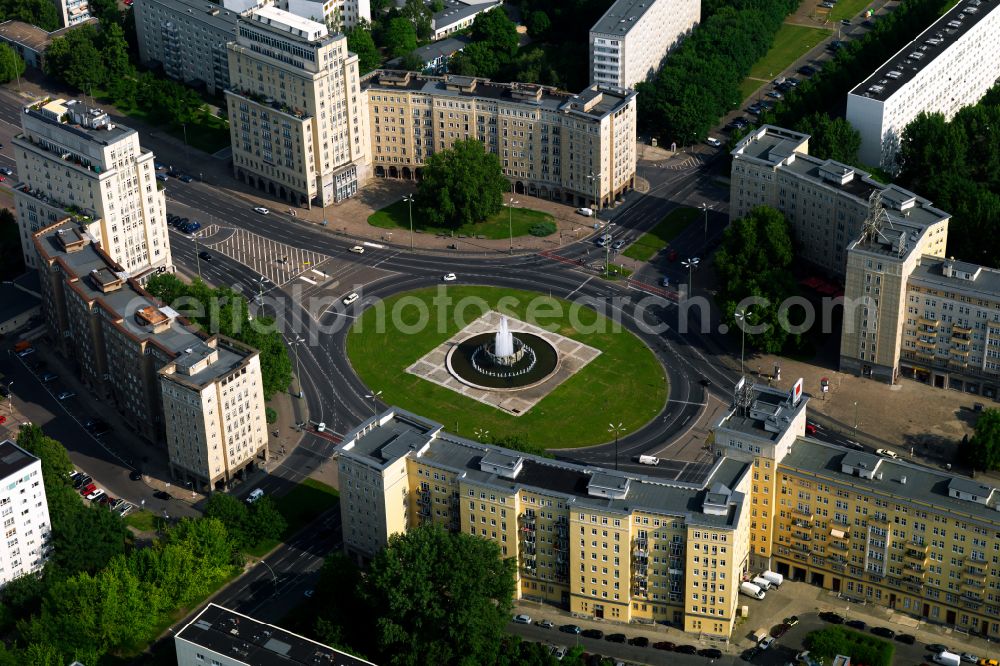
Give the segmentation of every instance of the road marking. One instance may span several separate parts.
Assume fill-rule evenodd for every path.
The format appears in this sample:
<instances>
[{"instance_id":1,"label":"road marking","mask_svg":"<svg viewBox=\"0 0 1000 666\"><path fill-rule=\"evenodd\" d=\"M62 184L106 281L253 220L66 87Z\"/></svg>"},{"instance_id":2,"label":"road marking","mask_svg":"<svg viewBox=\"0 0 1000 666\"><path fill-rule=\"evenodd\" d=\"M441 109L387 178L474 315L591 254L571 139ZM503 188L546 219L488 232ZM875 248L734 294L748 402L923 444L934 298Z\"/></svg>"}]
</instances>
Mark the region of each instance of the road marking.
<instances>
[{"instance_id":1,"label":"road marking","mask_svg":"<svg viewBox=\"0 0 1000 666\"><path fill-rule=\"evenodd\" d=\"M592 280L594 276L590 276L575 289L568 294L565 298L568 299L581 289L588 283Z\"/></svg>"},{"instance_id":2,"label":"road marking","mask_svg":"<svg viewBox=\"0 0 1000 666\"><path fill-rule=\"evenodd\" d=\"M316 274L325 278L328 276L325 272L317 270L318 269L310 269L312 273Z\"/></svg>"},{"instance_id":3,"label":"road marking","mask_svg":"<svg viewBox=\"0 0 1000 666\"><path fill-rule=\"evenodd\" d=\"M305 275L300 275L299 278L300 279L312 285L316 285L317 283L313 280L304 276Z\"/></svg>"},{"instance_id":4,"label":"road marking","mask_svg":"<svg viewBox=\"0 0 1000 666\"><path fill-rule=\"evenodd\" d=\"M709 403L706 402L697 402L678 400L668 400L669 403L690 405L705 406Z\"/></svg>"},{"instance_id":5,"label":"road marking","mask_svg":"<svg viewBox=\"0 0 1000 666\"><path fill-rule=\"evenodd\" d=\"M385 246L381 244L375 243L369 241L365 241L361 244L364 246L369 247L376 249L383 249Z\"/></svg>"}]
</instances>

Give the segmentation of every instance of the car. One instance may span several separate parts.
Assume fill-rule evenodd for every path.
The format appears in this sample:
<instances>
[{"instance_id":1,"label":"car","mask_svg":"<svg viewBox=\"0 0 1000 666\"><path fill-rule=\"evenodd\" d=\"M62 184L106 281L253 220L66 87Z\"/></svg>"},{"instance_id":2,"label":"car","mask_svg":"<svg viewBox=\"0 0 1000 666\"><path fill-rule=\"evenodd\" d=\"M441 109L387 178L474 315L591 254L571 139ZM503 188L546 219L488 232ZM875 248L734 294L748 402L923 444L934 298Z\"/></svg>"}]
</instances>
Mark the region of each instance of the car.
<instances>
[{"instance_id":1,"label":"car","mask_svg":"<svg viewBox=\"0 0 1000 666\"><path fill-rule=\"evenodd\" d=\"M852 628L860 630L865 630L867 625L864 621L855 619L845 621L846 626Z\"/></svg>"},{"instance_id":2,"label":"car","mask_svg":"<svg viewBox=\"0 0 1000 666\"><path fill-rule=\"evenodd\" d=\"M363 254L365 252L365 248L362 246L355 245L357 246L353 246L350 250L351 253L359 254Z\"/></svg>"},{"instance_id":3,"label":"car","mask_svg":"<svg viewBox=\"0 0 1000 666\"><path fill-rule=\"evenodd\" d=\"M746 127L748 123L741 118L737 118L725 125L725 129L731 131L736 130L740 130Z\"/></svg>"},{"instance_id":4,"label":"car","mask_svg":"<svg viewBox=\"0 0 1000 666\"><path fill-rule=\"evenodd\" d=\"M850 19L842 19L841 22L841 24L846 25L852 25Z\"/></svg>"},{"instance_id":5,"label":"car","mask_svg":"<svg viewBox=\"0 0 1000 666\"><path fill-rule=\"evenodd\" d=\"M169 500L173 498L168 492L161 490L157 490L159 491L154 492L154 497L158 499L165 500Z\"/></svg>"},{"instance_id":6,"label":"car","mask_svg":"<svg viewBox=\"0 0 1000 666\"><path fill-rule=\"evenodd\" d=\"M895 460L899 457L896 453L887 449L881 448L876 450L877 455Z\"/></svg>"},{"instance_id":7,"label":"car","mask_svg":"<svg viewBox=\"0 0 1000 666\"><path fill-rule=\"evenodd\" d=\"M718 147L722 145L722 143L719 139L710 136L705 139L707 144L714 147Z\"/></svg>"},{"instance_id":8,"label":"car","mask_svg":"<svg viewBox=\"0 0 1000 666\"><path fill-rule=\"evenodd\" d=\"M676 644L672 642L666 641L660 641L653 644L653 648L658 650L671 651L675 650Z\"/></svg>"},{"instance_id":9,"label":"car","mask_svg":"<svg viewBox=\"0 0 1000 666\"><path fill-rule=\"evenodd\" d=\"M818 70L814 66L810 65L804 65L799 67L797 71L805 76L810 77L816 74Z\"/></svg>"},{"instance_id":10,"label":"car","mask_svg":"<svg viewBox=\"0 0 1000 666\"><path fill-rule=\"evenodd\" d=\"M941 644L929 644L925 646L927 650L934 654L950 651L949 648Z\"/></svg>"},{"instance_id":11,"label":"car","mask_svg":"<svg viewBox=\"0 0 1000 666\"><path fill-rule=\"evenodd\" d=\"M644 636L638 636L632 638L628 640L628 644L633 646L640 647L648 647L650 642L648 638Z\"/></svg>"},{"instance_id":12,"label":"car","mask_svg":"<svg viewBox=\"0 0 1000 666\"><path fill-rule=\"evenodd\" d=\"M212 256L209 252L205 251L201 251L198 255L201 260L208 261L212 261Z\"/></svg>"},{"instance_id":13,"label":"car","mask_svg":"<svg viewBox=\"0 0 1000 666\"><path fill-rule=\"evenodd\" d=\"M982 658L977 662L979 666L998 666L1000 663L998 660L989 658Z\"/></svg>"},{"instance_id":14,"label":"car","mask_svg":"<svg viewBox=\"0 0 1000 666\"><path fill-rule=\"evenodd\" d=\"M695 646L691 645L680 645L675 648L675 651L682 654L696 655L698 650Z\"/></svg>"},{"instance_id":15,"label":"car","mask_svg":"<svg viewBox=\"0 0 1000 666\"><path fill-rule=\"evenodd\" d=\"M91 420L84 426L86 430L95 436L103 435L111 429L107 423L100 419L96 420Z\"/></svg>"},{"instance_id":16,"label":"car","mask_svg":"<svg viewBox=\"0 0 1000 666\"><path fill-rule=\"evenodd\" d=\"M512 621L518 624L530 625L532 621L530 616L526 614L520 614L513 616Z\"/></svg>"},{"instance_id":17,"label":"car","mask_svg":"<svg viewBox=\"0 0 1000 666\"><path fill-rule=\"evenodd\" d=\"M264 490L260 488L256 488L247 496L246 501L248 504L252 504L258 501L263 498L265 494ZM529 616L526 624L530 624L530 618Z\"/></svg>"},{"instance_id":18,"label":"car","mask_svg":"<svg viewBox=\"0 0 1000 666\"><path fill-rule=\"evenodd\" d=\"M613 633L615 634L610 634L605 637L605 641L616 643L624 643L627 641L627 637L621 633Z\"/></svg>"},{"instance_id":19,"label":"car","mask_svg":"<svg viewBox=\"0 0 1000 666\"><path fill-rule=\"evenodd\" d=\"M827 49L835 52L839 50L844 47L845 43L841 40L834 40L827 45Z\"/></svg>"},{"instance_id":20,"label":"car","mask_svg":"<svg viewBox=\"0 0 1000 666\"><path fill-rule=\"evenodd\" d=\"M775 638L769 636L760 641L758 647L762 650L766 650L770 648L774 644L776 640Z\"/></svg>"},{"instance_id":21,"label":"car","mask_svg":"<svg viewBox=\"0 0 1000 666\"><path fill-rule=\"evenodd\" d=\"M625 243L625 241L621 240L617 240L611 245L612 249L616 250L620 250L624 247Z\"/></svg>"},{"instance_id":22,"label":"car","mask_svg":"<svg viewBox=\"0 0 1000 666\"><path fill-rule=\"evenodd\" d=\"M117 499L112 497L106 494L100 497L97 501L100 505L110 507L114 503L118 501Z\"/></svg>"},{"instance_id":23,"label":"car","mask_svg":"<svg viewBox=\"0 0 1000 666\"><path fill-rule=\"evenodd\" d=\"M915 644L916 640L914 636L909 634L898 634L894 637L896 641L904 644L911 645Z\"/></svg>"},{"instance_id":24,"label":"car","mask_svg":"<svg viewBox=\"0 0 1000 666\"><path fill-rule=\"evenodd\" d=\"M259 214L264 215L268 215L270 212L268 208L262 206L258 206L253 208L253 211Z\"/></svg>"},{"instance_id":25,"label":"car","mask_svg":"<svg viewBox=\"0 0 1000 666\"><path fill-rule=\"evenodd\" d=\"M817 426L814 424L806 422L805 431L807 435L814 435L817 431Z\"/></svg>"},{"instance_id":26,"label":"car","mask_svg":"<svg viewBox=\"0 0 1000 666\"><path fill-rule=\"evenodd\" d=\"M566 624L559 627L559 631L565 633L574 634L578 635L583 631L579 626L572 624Z\"/></svg>"},{"instance_id":27,"label":"car","mask_svg":"<svg viewBox=\"0 0 1000 666\"><path fill-rule=\"evenodd\" d=\"M539 620L536 624L539 627L548 629L553 627L554 623L548 619Z\"/></svg>"},{"instance_id":28,"label":"car","mask_svg":"<svg viewBox=\"0 0 1000 666\"><path fill-rule=\"evenodd\" d=\"M566 656L567 650L565 647L559 646L552 646L552 647L549 653L559 661L561 661Z\"/></svg>"},{"instance_id":29,"label":"car","mask_svg":"<svg viewBox=\"0 0 1000 666\"><path fill-rule=\"evenodd\" d=\"M75 478L73 482L74 489L80 489L90 484L93 480L90 476L85 474L81 474L81 475Z\"/></svg>"},{"instance_id":30,"label":"car","mask_svg":"<svg viewBox=\"0 0 1000 666\"><path fill-rule=\"evenodd\" d=\"M581 636L594 639L603 639L604 635L603 631L599 629L586 629L581 632Z\"/></svg>"},{"instance_id":31,"label":"car","mask_svg":"<svg viewBox=\"0 0 1000 666\"><path fill-rule=\"evenodd\" d=\"M799 622L799 618L794 615L789 617L784 618L783 623L791 627L795 627Z\"/></svg>"},{"instance_id":32,"label":"car","mask_svg":"<svg viewBox=\"0 0 1000 666\"><path fill-rule=\"evenodd\" d=\"M660 285L663 287L669 287L670 285L670 281L669 277L663 277L661 280Z\"/></svg>"},{"instance_id":33,"label":"car","mask_svg":"<svg viewBox=\"0 0 1000 666\"><path fill-rule=\"evenodd\" d=\"M756 646L745 650L741 654L741 660L748 662L752 662L755 657L759 654L759 650Z\"/></svg>"},{"instance_id":34,"label":"car","mask_svg":"<svg viewBox=\"0 0 1000 666\"><path fill-rule=\"evenodd\" d=\"M771 97L774 99L779 100L783 99L783 97L782 93L776 90L772 90L767 93L767 96Z\"/></svg>"},{"instance_id":35,"label":"car","mask_svg":"<svg viewBox=\"0 0 1000 666\"><path fill-rule=\"evenodd\" d=\"M831 9L835 7L834 3L830 2L821 2L820 6L827 9Z\"/></svg>"},{"instance_id":36,"label":"car","mask_svg":"<svg viewBox=\"0 0 1000 666\"><path fill-rule=\"evenodd\" d=\"M793 77L786 77L785 84L790 86L794 88L794 87L798 86L800 82L797 78Z\"/></svg>"},{"instance_id":37,"label":"car","mask_svg":"<svg viewBox=\"0 0 1000 666\"><path fill-rule=\"evenodd\" d=\"M12 168L8 167L0 167L0 173L1 173L7 176L11 176L15 174Z\"/></svg>"},{"instance_id":38,"label":"car","mask_svg":"<svg viewBox=\"0 0 1000 666\"><path fill-rule=\"evenodd\" d=\"M590 217L594 215L594 211L590 208L586 207L583 207L576 209L576 213L582 215L586 217Z\"/></svg>"},{"instance_id":39,"label":"car","mask_svg":"<svg viewBox=\"0 0 1000 666\"><path fill-rule=\"evenodd\" d=\"M825 621L834 624L844 624L845 620L844 617L836 613L827 611L820 613L819 617Z\"/></svg>"},{"instance_id":40,"label":"car","mask_svg":"<svg viewBox=\"0 0 1000 666\"><path fill-rule=\"evenodd\" d=\"M64 391L58 394L57 399L61 401L75 396L75 393L68 391Z\"/></svg>"},{"instance_id":41,"label":"car","mask_svg":"<svg viewBox=\"0 0 1000 666\"><path fill-rule=\"evenodd\" d=\"M168 176L165 174L155 174L155 179L161 182L165 182L168 180Z\"/></svg>"},{"instance_id":42,"label":"car","mask_svg":"<svg viewBox=\"0 0 1000 666\"><path fill-rule=\"evenodd\" d=\"M166 165L162 163L154 161L154 166L155 170L162 170L166 169Z\"/></svg>"},{"instance_id":43,"label":"car","mask_svg":"<svg viewBox=\"0 0 1000 666\"><path fill-rule=\"evenodd\" d=\"M125 516L135 508L134 505L128 502L124 503L114 510L122 516Z\"/></svg>"},{"instance_id":44,"label":"car","mask_svg":"<svg viewBox=\"0 0 1000 666\"><path fill-rule=\"evenodd\" d=\"M777 625L772 628L771 632L771 636L776 639L782 637L791 627L787 624L783 623Z\"/></svg>"},{"instance_id":45,"label":"car","mask_svg":"<svg viewBox=\"0 0 1000 666\"><path fill-rule=\"evenodd\" d=\"M868 28L869 28L873 27L874 23L871 19L867 19L862 22L862 26Z\"/></svg>"},{"instance_id":46,"label":"car","mask_svg":"<svg viewBox=\"0 0 1000 666\"><path fill-rule=\"evenodd\" d=\"M443 281L455 281L457 278L456 274L452 273L446 273L442 278Z\"/></svg>"},{"instance_id":47,"label":"car","mask_svg":"<svg viewBox=\"0 0 1000 666\"><path fill-rule=\"evenodd\" d=\"M193 182L194 178L189 175L185 174L182 174L178 176L178 180L185 183L189 183Z\"/></svg>"},{"instance_id":48,"label":"car","mask_svg":"<svg viewBox=\"0 0 1000 666\"><path fill-rule=\"evenodd\" d=\"M28 347L17 353L18 357L24 358L34 353L35 349L32 347Z\"/></svg>"},{"instance_id":49,"label":"car","mask_svg":"<svg viewBox=\"0 0 1000 666\"><path fill-rule=\"evenodd\" d=\"M355 292L353 292L347 296L343 298L344 305L350 305L354 303L360 299L359 295Z\"/></svg>"},{"instance_id":50,"label":"car","mask_svg":"<svg viewBox=\"0 0 1000 666\"><path fill-rule=\"evenodd\" d=\"M82 496L86 496L95 491L97 488L96 484L91 482L82 486L79 491Z\"/></svg>"},{"instance_id":51,"label":"car","mask_svg":"<svg viewBox=\"0 0 1000 666\"><path fill-rule=\"evenodd\" d=\"M95 489L87 495L85 496L87 500L93 501L97 500L105 494L105 490L95 487Z\"/></svg>"},{"instance_id":52,"label":"car","mask_svg":"<svg viewBox=\"0 0 1000 666\"><path fill-rule=\"evenodd\" d=\"M312 598L316 592L312 589L306 589L308 590L304 590L303 594L305 598Z\"/></svg>"},{"instance_id":53,"label":"car","mask_svg":"<svg viewBox=\"0 0 1000 666\"><path fill-rule=\"evenodd\" d=\"M960 657L961 661L964 662L976 664L980 661L980 657L971 653L966 652L961 654Z\"/></svg>"},{"instance_id":54,"label":"car","mask_svg":"<svg viewBox=\"0 0 1000 666\"><path fill-rule=\"evenodd\" d=\"M133 481L138 481L142 480L142 475L141 471L137 470L132 470L129 474L129 479Z\"/></svg>"},{"instance_id":55,"label":"car","mask_svg":"<svg viewBox=\"0 0 1000 666\"><path fill-rule=\"evenodd\" d=\"M698 655L706 658L713 659L721 659L722 655L721 649L713 648L706 648L698 651Z\"/></svg>"},{"instance_id":56,"label":"car","mask_svg":"<svg viewBox=\"0 0 1000 666\"><path fill-rule=\"evenodd\" d=\"M712 386L712 381L706 378L703 378L699 380L699 382L703 387L708 388Z\"/></svg>"},{"instance_id":57,"label":"car","mask_svg":"<svg viewBox=\"0 0 1000 666\"><path fill-rule=\"evenodd\" d=\"M775 109L775 103L766 100L759 103L761 109L767 111Z\"/></svg>"},{"instance_id":58,"label":"car","mask_svg":"<svg viewBox=\"0 0 1000 666\"><path fill-rule=\"evenodd\" d=\"M48 383L55 380L59 377L52 373L46 373L41 376L41 381L44 383Z\"/></svg>"},{"instance_id":59,"label":"car","mask_svg":"<svg viewBox=\"0 0 1000 666\"><path fill-rule=\"evenodd\" d=\"M891 639L895 637L895 631L891 629L884 627L874 627L870 630L873 634L884 638Z\"/></svg>"}]
</instances>

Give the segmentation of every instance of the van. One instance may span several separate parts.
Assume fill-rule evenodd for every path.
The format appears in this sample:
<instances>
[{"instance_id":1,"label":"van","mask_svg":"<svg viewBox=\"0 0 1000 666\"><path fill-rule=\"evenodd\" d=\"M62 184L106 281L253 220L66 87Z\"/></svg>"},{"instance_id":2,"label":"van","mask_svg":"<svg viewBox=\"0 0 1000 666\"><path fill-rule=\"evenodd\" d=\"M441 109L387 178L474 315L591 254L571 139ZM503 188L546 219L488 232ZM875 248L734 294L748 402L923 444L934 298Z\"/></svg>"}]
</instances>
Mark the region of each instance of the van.
<instances>
[{"instance_id":1,"label":"van","mask_svg":"<svg viewBox=\"0 0 1000 666\"><path fill-rule=\"evenodd\" d=\"M660 463L658 457L649 455L640 455L638 459L640 464L656 466Z\"/></svg>"},{"instance_id":2,"label":"van","mask_svg":"<svg viewBox=\"0 0 1000 666\"><path fill-rule=\"evenodd\" d=\"M589 217L593 216L594 212L591 208L581 207L576 210L577 213L584 216Z\"/></svg>"},{"instance_id":3,"label":"van","mask_svg":"<svg viewBox=\"0 0 1000 666\"><path fill-rule=\"evenodd\" d=\"M957 654L946 651L943 651L933 656L932 659L934 662L943 666L960 666L961 662L961 657Z\"/></svg>"},{"instance_id":4,"label":"van","mask_svg":"<svg viewBox=\"0 0 1000 666\"><path fill-rule=\"evenodd\" d=\"M761 574L761 577L769 581L773 587L777 588L780 587L783 582L783 575L769 570L767 570Z\"/></svg>"},{"instance_id":5,"label":"van","mask_svg":"<svg viewBox=\"0 0 1000 666\"><path fill-rule=\"evenodd\" d=\"M763 590L766 591L770 590L771 584L767 579L757 576L752 579L751 582L759 587Z\"/></svg>"},{"instance_id":6,"label":"van","mask_svg":"<svg viewBox=\"0 0 1000 666\"><path fill-rule=\"evenodd\" d=\"M748 582L745 582L740 585L740 592L756 599L761 600L765 598L765 592L758 587L758 586Z\"/></svg>"},{"instance_id":7,"label":"van","mask_svg":"<svg viewBox=\"0 0 1000 666\"><path fill-rule=\"evenodd\" d=\"M250 504L254 503L264 496L265 492L261 489L257 488L250 493L246 500Z\"/></svg>"},{"instance_id":8,"label":"van","mask_svg":"<svg viewBox=\"0 0 1000 666\"><path fill-rule=\"evenodd\" d=\"M768 632L766 628L759 628L751 634L751 638L754 643L758 644L768 636Z\"/></svg>"}]
</instances>

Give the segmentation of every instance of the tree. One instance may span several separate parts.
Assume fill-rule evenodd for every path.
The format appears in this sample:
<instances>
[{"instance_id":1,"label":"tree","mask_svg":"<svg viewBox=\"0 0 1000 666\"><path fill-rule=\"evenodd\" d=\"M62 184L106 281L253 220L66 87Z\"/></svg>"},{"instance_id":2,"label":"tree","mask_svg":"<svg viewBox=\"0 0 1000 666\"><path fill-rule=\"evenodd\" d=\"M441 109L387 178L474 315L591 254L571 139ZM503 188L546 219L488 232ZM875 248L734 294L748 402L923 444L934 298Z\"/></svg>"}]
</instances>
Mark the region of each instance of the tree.
<instances>
[{"instance_id":1,"label":"tree","mask_svg":"<svg viewBox=\"0 0 1000 666\"><path fill-rule=\"evenodd\" d=\"M23 74L25 70L25 63L17 53L6 43L0 43L0 82L6 83Z\"/></svg>"},{"instance_id":2,"label":"tree","mask_svg":"<svg viewBox=\"0 0 1000 666\"><path fill-rule=\"evenodd\" d=\"M418 192L418 208L420 216L432 226L458 227L484 220L501 209L503 193L510 187L502 174L499 160L495 154L487 152L480 141L473 139L455 141L452 148L434 154L427 160Z\"/></svg>"},{"instance_id":3,"label":"tree","mask_svg":"<svg viewBox=\"0 0 1000 666\"><path fill-rule=\"evenodd\" d=\"M416 37L422 40L426 40L430 38L433 33L431 9L421 0L407 0L400 11L400 15L410 21L414 28Z\"/></svg>"},{"instance_id":4,"label":"tree","mask_svg":"<svg viewBox=\"0 0 1000 666\"><path fill-rule=\"evenodd\" d=\"M857 154L861 144L861 134L843 118L832 118L824 113L816 113L801 120L795 125L796 130L810 135L809 148L810 154L822 159L832 159L846 164L853 165L858 163Z\"/></svg>"},{"instance_id":5,"label":"tree","mask_svg":"<svg viewBox=\"0 0 1000 666\"><path fill-rule=\"evenodd\" d=\"M740 308L746 309L746 325L767 328L763 332L747 333L747 341L768 353L776 353L790 342L798 342L798 336L790 334L787 321L782 321L780 315L782 305L796 293L796 286L790 270L794 255L789 225L783 214L771 208L761 206L751 210L748 215L731 223L724 234L721 248L715 258L715 268L720 283L718 302L728 321L731 330L737 330L739 325L733 315ZM747 307L747 298L753 298L754 302Z\"/></svg>"},{"instance_id":6,"label":"tree","mask_svg":"<svg viewBox=\"0 0 1000 666\"><path fill-rule=\"evenodd\" d=\"M270 497L265 496L257 500L250 508L246 524L247 535L251 543L255 545L270 539L280 539L287 526L287 522L279 511Z\"/></svg>"},{"instance_id":7,"label":"tree","mask_svg":"<svg viewBox=\"0 0 1000 666\"><path fill-rule=\"evenodd\" d=\"M205 505L204 514L205 518L213 518L219 520L225 527L236 549L243 549L253 544L247 533L247 525L249 513L246 503L231 495L224 493L212 493Z\"/></svg>"},{"instance_id":8,"label":"tree","mask_svg":"<svg viewBox=\"0 0 1000 666\"><path fill-rule=\"evenodd\" d=\"M391 57L403 57L417 47L417 35L413 24L409 19L402 17L397 17L390 20L386 29L384 37L386 46Z\"/></svg>"},{"instance_id":9,"label":"tree","mask_svg":"<svg viewBox=\"0 0 1000 666\"><path fill-rule=\"evenodd\" d=\"M347 34L347 40L348 50L357 54L359 58L359 69L361 73L365 73L375 69L381 64L381 57L377 49L373 39L370 27L359 25L350 30Z\"/></svg>"},{"instance_id":10,"label":"tree","mask_svg":"<svg viewBox=\"0 0 1000 666\"><path fill-rule=\"evenodd\" d=\"M925 193L934 180L945 175L963 176L969 148L967 138L957 125L947 122L942 114L936 113L931 114L920 113L904 130L896 162L900 168L899 181L917 192Z\"/></svg>"},{"instance_id":11,"label":"tree","mask_svg":"<svg viewBox=\"0 0 1000 666\"><path fill-rule=\"evenodd\" d=\"M474 42L469 44L461 51L452 56L449 62L449 72L465 76L477 76L487 78L493 78L500 70L502 63L497 54L488 44L480 42Z\"/></svg>"},{"instance_id":12,"label":"tree","mask_svg":"<svg viewBox=\"0 0 1000 666\"><path fill-rule=\"evenodd\" d=\"M498 57L507 60L511 59L517 51L519 40L516 24L510 19L501 6L496 9L481 13L474 19L471 31L471 37L476 42L482 42L486 44L497 53Z\"/></svg>"},{"instance_id":13,"label":"tree","mask_svg":"<svg viewBox=\"0 0 1000 666\"><path fill-rule=\"evenodd\" d=\"M0 0L0 15L6 20L19 20L26 23L37 26L48 32L54 31L60 27L61 21L55 4L46 0Z\"/></svg>"},{"instance_id":14,"label":"tree","mask_svg":"<svg viewBox=\"0 0 1000 666\"><path fill-rule=\"evenodd\" d=\"M74 466L65 448L60 442L46 436L39 425L29 425L21 428L16 441L19 446L40 459L43 477L46 490L54 489L58 486L65 486L69 484L69 474L74 471Z\"/></svg>"},{"instance_id":15,"label":"tree","mask_svg":"<svg viewBox=\"0 0 1000 666\"><path fill-rule=\"evenodd\" d=\"M971 465L974 469L988 471L1000 469L1000 409L989 408L981 412L975 424L975 432L972 438L963 441L963 445L960 449L960 455L967 464Z\"/></svg>"},{"instance_id":16,"label":"tree","mask_svg":"<svg viewBox=\"0 0 1000 666\"><path fill-rule=\"evenodd\" d=\"M372 608L378 609L381 615L376 623L384 663L413 666L431 663L445 663L469 665L492 663L499 651L511 610L516 565L513 559L502 559L499 547L496 543L463 533L450 533L439 525L431 524L391 537L387 547L376 555L370 566L365 592Z\"/></svg>"},{"instance_id":17,"label":"tree","mask_svg":"<svg viewBox=\"0 0 1000 666\"><path fill-rule=\"evenodd\" d=\"M424 68L424 61L418 56L416 52L412 52L403 57L402 63L402 69L410 71L422 71Z\"/></svg>"},{"instance_id":18,"label":"tree","mask_svg":"<svg viewBox=\"0 0 1000 666\"><path fill-rule=\"evenodd\" d=\"M542 38L552 25L548 15L543 11L533 11L529 14L527 24L528 34L533 38L538 39Z\"/></svg>"},{"instance_id":19,"label":"tree","mask_svg":"<svg viewBox=\"0 0 1000 666\"><path fill-rule=\"evenodd\" d=\"M101 86L107 79L107 73L101 52L97 49L97 33L92 25L83 25L53 40L46 50L45 65L46 73L56 77L80 91L90 93L95 86Z\"/></svg>"}]
</instances>

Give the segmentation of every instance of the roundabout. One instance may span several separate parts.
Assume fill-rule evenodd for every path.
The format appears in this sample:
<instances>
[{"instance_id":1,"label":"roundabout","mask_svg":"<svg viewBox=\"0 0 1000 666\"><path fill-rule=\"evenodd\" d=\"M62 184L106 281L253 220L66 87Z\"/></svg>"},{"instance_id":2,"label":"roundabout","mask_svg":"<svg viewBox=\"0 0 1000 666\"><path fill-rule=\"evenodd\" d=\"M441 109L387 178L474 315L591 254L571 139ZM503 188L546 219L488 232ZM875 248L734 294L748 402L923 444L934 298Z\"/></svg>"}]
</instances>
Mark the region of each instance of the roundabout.
<instances>
[{"instance_id":1,"label":"roundabout","mask_svg":"<svg viewBox=\"0 0 1000 666\"><path fill-rule=\"evenodd\" d=\"M354 372L385 404L396 405L437 421L459 434L497 440L516 438L533 446L552 449L588 446L606 442L609 418L632 430L640 429L662 412L668 396L667 373L653 351L620 323L595 311L590 304L563 300L532 291L482 286L453 285L402 292L373 303L346 332L346 354Z\"/></svg>"}]
</instances>

